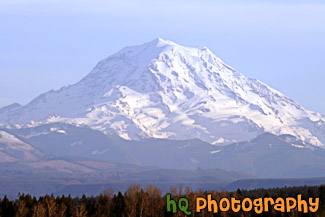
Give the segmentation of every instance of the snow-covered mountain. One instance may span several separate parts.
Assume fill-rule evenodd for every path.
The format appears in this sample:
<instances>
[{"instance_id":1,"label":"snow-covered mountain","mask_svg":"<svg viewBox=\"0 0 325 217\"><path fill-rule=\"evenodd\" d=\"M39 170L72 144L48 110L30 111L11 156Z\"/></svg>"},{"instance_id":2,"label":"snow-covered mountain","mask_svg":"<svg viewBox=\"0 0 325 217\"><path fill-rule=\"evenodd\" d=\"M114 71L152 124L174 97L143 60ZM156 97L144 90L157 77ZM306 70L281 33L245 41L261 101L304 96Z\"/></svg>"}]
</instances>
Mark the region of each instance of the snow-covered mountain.
<instances>
[{"instance_id":1,"label":"snow-covered mountain","mask_svg":"<svg viewBox=\"0 0 325 217\"><path fill-rule=\"evenodd\" d=\"M325 146L325 116L305 109L299 104L263 83L255 79L248 78L233 69L218 58L208 48L196 48L186 47L159 38L141 45L127 47L99 62L95 68L84 78L76 84L42 94L25 106L21 106L17 104L0 109L0 123L14 125L36 125L40 123L63 122L79 125L83 124L102 131L108 134L116 134L126 139L154 138L185 139L197 138L213 144L249 140L265 132L270 132L277 135L284 134L291 134L305 141L317 146Z\"/></svg>"}]
</instances>

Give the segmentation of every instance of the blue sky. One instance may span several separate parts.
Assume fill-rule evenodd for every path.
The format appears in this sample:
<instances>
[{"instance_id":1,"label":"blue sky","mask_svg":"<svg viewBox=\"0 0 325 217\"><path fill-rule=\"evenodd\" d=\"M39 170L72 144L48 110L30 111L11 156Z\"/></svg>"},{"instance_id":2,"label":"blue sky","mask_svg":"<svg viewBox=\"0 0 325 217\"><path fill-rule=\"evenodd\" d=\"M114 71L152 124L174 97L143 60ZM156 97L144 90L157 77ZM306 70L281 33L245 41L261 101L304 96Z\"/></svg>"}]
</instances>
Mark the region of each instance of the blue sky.
<instances>
[{"instance_id":1,"label":"blue sky","mask_svg":"<svg viewBox=\"0 0 325 217\"><path fill-rule=\"evenodd\" d=\"M212 0L163 0L91 0L68 1L56 0L41 1L37 0L1 0L0 5L0 107L15 102L25 104L41 93L77 82L91 70L98 61L128 45L140 44L161 37L183 45L194 46L207 46L219 57L246 76L259 79L300 103L305 107L325 114L325 5L324 1L305 1L301 0L273 1L250 0L246 1L232 0L224 1Z\"/></svg>"}]
</instances>

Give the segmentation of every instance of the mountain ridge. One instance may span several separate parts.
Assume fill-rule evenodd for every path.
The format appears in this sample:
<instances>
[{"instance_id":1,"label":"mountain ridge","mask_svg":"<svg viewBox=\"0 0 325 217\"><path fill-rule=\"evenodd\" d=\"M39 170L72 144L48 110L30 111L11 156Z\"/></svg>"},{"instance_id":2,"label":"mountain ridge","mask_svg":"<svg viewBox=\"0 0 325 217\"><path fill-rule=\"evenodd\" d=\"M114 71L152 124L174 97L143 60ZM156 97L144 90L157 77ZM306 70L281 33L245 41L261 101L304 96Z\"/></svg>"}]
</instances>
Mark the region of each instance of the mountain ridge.
<instances>
[{"instance_id":1,"label":"mountain ridge","mask_svg":"<svg viewBox=\"0 0 325 217\"><path fill-rule=\"evenodd\" d=\"M325 173L325 150L298 139L290 135L282 135L278 136L270 133L264 133L249 141L237 142L227 145L213 145L198 139L177 140L150 138L136 141L131 141L115 136L110 136L86 126L80 127L63 123L54 123L33 127L14 129L5 129L8 134L14 135L17 140L25 142L35 149L48 153L47 157L40 159L21 159L12 163L19 165L21 161L26 165L38 167L48 167L65 170L74 170L74 161L79 159L90 159L88 167L95 164L90 161L116 162L118 164L128 164L143 167L153 167L157 168L194 170L199 169L218 169L243 173L248 173L261 178L300 178L317 177ZM0 150L0 153L16 154L25 151L24 147L16 147L6 151ZM10 139L2 142L0 137L0 148L10 146ZM98 163L97 168L102 168ZM61 159L69 159L72 161L63 160ZM31 151L28 153L36 153Z\"/></svg>"}]
</instances>

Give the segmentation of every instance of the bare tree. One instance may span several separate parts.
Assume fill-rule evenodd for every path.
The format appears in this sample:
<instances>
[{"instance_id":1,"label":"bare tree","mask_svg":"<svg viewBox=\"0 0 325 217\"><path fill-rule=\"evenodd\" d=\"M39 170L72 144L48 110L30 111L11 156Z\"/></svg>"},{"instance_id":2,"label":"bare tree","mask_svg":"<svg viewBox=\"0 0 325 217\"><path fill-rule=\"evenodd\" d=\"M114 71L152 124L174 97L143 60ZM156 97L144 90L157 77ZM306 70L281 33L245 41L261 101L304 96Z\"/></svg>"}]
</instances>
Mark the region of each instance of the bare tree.
<instances>
[{"instance_id":1,"label":"bare tree","mask_svg":"<svg viewBox=\"0 0 325 217\"><path fill-rule=\"evenodd\" d=\"M56 204L56 202L53 196L49 197L48 195L46 198L45 196L45 203L47 214L48 217L54 217L56 214L57 209Z\"/></svg>"},{"instance_id":2,"label":"bare tree","mask_svg":"<svg viewBox=\"0 0 325 217\"><path fill-rule=\"evenodd\" d=\"M19 217L25 217L28 211L27 212L26 202L24 200L20 199L18 203L17 211L16 216Z\"/></svg>"},{"instance_id":3,"label":"bare tree","mask_svg":"<svg viewBox=\"0 0 325 217\"><path fill-rule=\"evenodd\" d=\"M87 215L86 205L83 203L80 204L80 205L75 208L75 211L76 217L86 217Z\"/></svg>"},{"instance_id":4,"label":"bare tree","mask_svg":"<svg viewBox=\"0 0 325 217\"><path fill-rule=\"evenodd\" d=\"M38 202L37 205L34 205L33 210L33 217L45 217L46 215L46 210L42 203Z\"/></svg>"}]
</instances>

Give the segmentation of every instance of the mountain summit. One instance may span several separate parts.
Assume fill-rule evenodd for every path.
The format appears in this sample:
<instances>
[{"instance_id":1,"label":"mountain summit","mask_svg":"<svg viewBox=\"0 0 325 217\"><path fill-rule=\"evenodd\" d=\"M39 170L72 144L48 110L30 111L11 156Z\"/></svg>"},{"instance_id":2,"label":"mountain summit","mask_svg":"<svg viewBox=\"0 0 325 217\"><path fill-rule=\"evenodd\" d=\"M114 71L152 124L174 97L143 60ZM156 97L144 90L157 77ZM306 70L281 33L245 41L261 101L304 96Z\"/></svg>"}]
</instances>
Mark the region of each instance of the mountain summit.
<instances>
[{"instance_id":1,"label":"mountain summit","mask_svg":"<svg viewBox=\"0 0 325 217\"><path fill-rule=\"evenodd\" d=\"M258 80L248 78L227 65L206 48L185 47L164 39L158 38L150 42L140 45L127 47L99 62L89 74L76 84L54 91L50 91L37 97L25 106L13 106L0 109L0 123L10 125L18 124L22 125L55 122L63 122L80 125L86 125L109 134L116 134L126 139L157 138L180 139L187 139L198 138L213 144L249 140L265 132L270 132L276 134L290 134L317 146L325 145L325 116L307 110L297 103Z\"/></svg>"}]
</instances>

